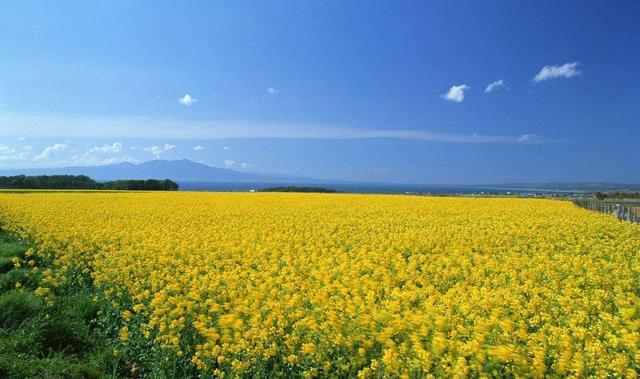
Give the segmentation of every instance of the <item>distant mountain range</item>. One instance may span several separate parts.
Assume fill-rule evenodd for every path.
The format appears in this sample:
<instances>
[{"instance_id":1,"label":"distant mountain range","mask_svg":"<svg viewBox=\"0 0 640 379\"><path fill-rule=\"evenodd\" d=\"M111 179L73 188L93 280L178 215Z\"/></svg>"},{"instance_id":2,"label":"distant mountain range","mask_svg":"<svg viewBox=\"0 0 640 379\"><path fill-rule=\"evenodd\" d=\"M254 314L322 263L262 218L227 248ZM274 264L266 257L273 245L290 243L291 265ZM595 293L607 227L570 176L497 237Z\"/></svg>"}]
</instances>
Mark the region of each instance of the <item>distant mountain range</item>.
<instances>
[{"instance_id":1,"label":"distant mountain range","mask_svg":"<svg viewBox=\"0 0 640 379\"><path fill-rule=\"evenodd\" d=\"M0 170L0 175L4 176L15 175L85 175L99 181L106 181L122 179L163 179L167 178L179 182L233 182L240 183L244 182L261 183L280 183L284 182L293 183L316 183L324 181L290 176L239 172L231 169L214 167L184 159L180 160L156 160L135 164L128 162L98 166L80 166L56 168L41 168Z\"/></svg>"},{"instance_id":2,"label":"distant mountain range","mask_svg":"<svg viewBox=\"0 0 640 379\"><path fill-rule=\"evenodd\" d=\"M352 182L335 180L325 180L282 175L240 172L231 169L214 167L184 159L180 160L156 160L135 164L127 162L100 166L82 166L55 168L12 169L0 170L0 176L23 175L85 175L99 181L109 181L123 179L170 179L180 183L181 189L216 190L244 190L269 187L275 185L310 184L326 186L343 192L410 193L474 193L479 192L500 193L513 192L517 193L532 192L633 192L640 191L640 184L600 183L516 183L488 185L442 185Z\"/></svg>"}]
</instances>

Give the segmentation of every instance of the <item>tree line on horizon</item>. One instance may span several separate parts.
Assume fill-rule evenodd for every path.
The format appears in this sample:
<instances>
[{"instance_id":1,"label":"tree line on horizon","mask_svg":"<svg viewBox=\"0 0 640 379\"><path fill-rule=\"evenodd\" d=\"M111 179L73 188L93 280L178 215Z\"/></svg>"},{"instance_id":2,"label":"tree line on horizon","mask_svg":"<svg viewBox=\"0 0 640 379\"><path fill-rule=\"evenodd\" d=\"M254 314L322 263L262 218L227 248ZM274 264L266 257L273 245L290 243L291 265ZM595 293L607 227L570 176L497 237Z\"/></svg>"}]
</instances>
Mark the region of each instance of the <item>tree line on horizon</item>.
<instances>
[{"instance_id":1,"label":"tree line on horizon","mask_svg":"<svg viewBox=\"0 0 640 379\"><path fill-rule=\"evenodd\" d=\"M634 199L640 199L640 192L617 192L609 193L597 192L595 195L598 200L615 199L615 200Z\"/></svg>"},{"instance_id":2,"label":"tree line on horizon","mask_svg":"<svg viewBox=\"0 0 640 379\"><path fill-rule=\"evenodd\" d=\"M135 180L119 180L103 182L99 182L85 175L46 175L34 176L18 175L16 176L0 176L0 189L53 189L68 190L72 189L105 190L140 190L151 191L155 190L166 191L175 191L179 189L179 184L169 179L159 180L155 179Z\"/></svg>"}]
</instances>

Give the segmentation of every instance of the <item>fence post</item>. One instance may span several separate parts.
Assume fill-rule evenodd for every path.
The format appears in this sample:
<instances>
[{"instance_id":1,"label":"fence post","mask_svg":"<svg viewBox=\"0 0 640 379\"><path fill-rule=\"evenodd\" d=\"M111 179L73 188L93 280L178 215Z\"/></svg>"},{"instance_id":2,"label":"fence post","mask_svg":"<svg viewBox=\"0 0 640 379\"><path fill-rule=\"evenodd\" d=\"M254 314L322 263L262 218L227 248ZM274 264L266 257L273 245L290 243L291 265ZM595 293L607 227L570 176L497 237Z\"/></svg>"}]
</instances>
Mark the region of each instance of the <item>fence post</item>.
<instances>
[{"instance_id":1,"label":"fence post","mask_svg":"<svg viewBox=\"0 0 640 379\"><path fill-rule=\"evenodd\" d=\"M574 199L573 203L581 208L611 215L622 221L637 223L640 223L640 204L623 202L619 203L594 201L590 200L584 200Z\"/></svg>"}]
</instances>

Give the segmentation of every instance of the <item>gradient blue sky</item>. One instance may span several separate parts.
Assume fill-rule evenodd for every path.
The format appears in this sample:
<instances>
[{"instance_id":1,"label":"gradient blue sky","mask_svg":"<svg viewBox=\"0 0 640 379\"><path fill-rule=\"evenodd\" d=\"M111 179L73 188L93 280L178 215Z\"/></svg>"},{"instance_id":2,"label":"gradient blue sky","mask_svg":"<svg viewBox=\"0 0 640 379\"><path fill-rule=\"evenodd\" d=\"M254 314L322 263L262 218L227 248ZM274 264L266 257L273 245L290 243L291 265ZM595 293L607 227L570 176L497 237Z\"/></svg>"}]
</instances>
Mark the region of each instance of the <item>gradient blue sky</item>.
<instances>
[{"instance_id":1,"label":"gradient blue sky","mask_svg":"<svg viewBox=\"0 0 640 379\"><path fill-rule=\"evenodd\" d=\"M42 1L2 1L0 7L0 168L107 164L112 162L186 158L221 167L310 177L388 182L455 184L518 182L581 181L640 182L640 1L532 1L326 2L295 1L225 2L195 1Z\"/></svg>"}]
</instances>

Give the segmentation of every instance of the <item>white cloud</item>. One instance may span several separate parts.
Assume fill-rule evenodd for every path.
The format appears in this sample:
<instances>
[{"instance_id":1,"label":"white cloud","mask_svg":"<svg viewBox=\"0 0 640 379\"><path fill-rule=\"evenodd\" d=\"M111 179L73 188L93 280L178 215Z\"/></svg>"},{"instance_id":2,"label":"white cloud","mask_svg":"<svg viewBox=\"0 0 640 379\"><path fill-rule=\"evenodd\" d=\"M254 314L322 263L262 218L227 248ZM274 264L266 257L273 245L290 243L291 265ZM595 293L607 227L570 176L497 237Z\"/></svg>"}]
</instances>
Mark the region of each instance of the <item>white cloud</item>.
<instances>
[{"instance_id":1,"label":"white cloud","mask_svg":"<svg viewBox=\"0 0 640 379\"><path fill-rule=\"evenodd\" d=\"M574 76L580 75L581 73L577 68L579 62L574 62L570 63L566 63L562 65L544 66L540 71L533 79L534 82L539 82L551 79L558 78L570 78Z\"/></svg>"},{"instance_id":2,"label":"white cloud","mask_svg":"<svg viewBox=\"0 0 640 379\"><path fill-rule=\"evenodd\" d=\"M530 142L538 138L537 134L523 134L516 140L519 142Z\"/></svg>"},{"instance_id":3,"label":"white cloud","mask_svg":"<svg viewBox=\"0 0 640 379\"><path fill-rule=\"evenodd\" d=\"M12 162L23 161L28 159L28 152L24 148L19 152L14 148L0 143L0 162Z\"/></svg>"},{"instance_id":4,"label":"white cloud","mask_svg":"<svg viewBox=\"0 0 640 379\"><path fill-rule=\"evenodd\" d=\"M15 162L26 161L29 157L29 153L25 151L23 151L13 154L0 154L0 162Z\"/></svg>"},{"instance_id":5,"label":"white cloud","mask_svg":"<svg viewBox=\"0 0 640 379\"><path fill-rule=\"evenodd\" d=\"M83 151L70 147L68 142L46 146L38 155L32 156L33 145L25 145L18 148L5 148L5 145L0 145L0 164L8 164L10 168L56 167L77 166L91 166L102 165L125 162L140 163L140 160L125 156L113 156L106 158L102 154L105 149L97 149L93 148ZM109 148L105 151L111 151Z\"/></svg>"},{"instance_id":6,"label":"white cloud","mask_svg":"<svg viewBox=\"0 0 640 379\"><path fill-rule=\"evenodd\" d=\"M149 152L154 155L156 159L160 159L162 155L163 154L175 148L176 146L177 145L170 144L166 144L162 146L154 145L143 148L143 151Z\"/></svg>"},{"instance_id":7,"label":"white cloud","mask_svg":"<svg viewBox=\"0 0 640 379\"><path fill-rule=\"evenodd\" d=\"M242 162L240 166L242 168L240 169L246 170L252 168L250 167L254 167L252 165L246 162Z\"/></svg>"},{"instance_id":8,"label":"white cloud","mask_svg":"<svg viewBox=\"0 0 640 379\"><path fill-rule=\"evenodd\" d=\"M115 142L111 145L105 144L102 146L98 146L91 149L90 148L90 152L95 153L118 153L122 150L123 144L119 142Z\"/></svg>"},{"instance_id":9,"label":"white cloud","mask_svg":"<svg viewBox=\"0 0 640 379\"><path fill-rule=\"evenodd\" d=\"M188 94L185 94L184 96L178 99L178 102L186 106L189 106L197 102L197 99Z\"/></svg>"},{"instance_id":10,"label":"white cloud","mask_svg":"<svg viewBox=\"0 0 640 379\"><path fill-rule=\"evenodd\" d=\"M137 164L141 163L141 161L133 158L127 157L111 157L109 158L103 159L100 164L103 165L116 164L126 162Z\"/></svg>"},{"instance_id":11,"label":"white cloud","mask_svg":"<svg viewBox=\"0 0 640 379\"><path fill-rule=\"evenodd\" d=\"M96 166L114 164L125 162L140 163L140 161L126 156L105 158L99 155L94 155L91 149L82 153L77 153L65 158L59 160L52 166Z\"/></svg>"},{"instance_id":12,"label":"white cloud","mask_svg":"<svg viewBox=\"0 0 640 379\"><path fill-rule=\"evenodd\" d=\"M280 93L279 89L273 87L269 87L268 89L267 87L266 93L270 95L275 95Z\"/></svg>"},{"instance_id":13,"label":"white cloud","mask_svg":"<svg viewBox=\"0 0 640 379\"><path fill-rule=\"evenodd\" d=\"M505 80L501 79L493 82L488 85L487 86L484 91L486 93L490 93L503 88L505 87L504 81Z\"/></svg>"},{"instance_id":14,"label":"white cloud","mask_svg":"<svg viewBox=\"0 0 640 379\"><path fill-rule=\"evenodd\" d=\"M461 102L464 100L465 94L464 92L470 89L470 87L464 84L460 84L462 85L456 85L452 86L446 94L440 96L444 99L453 102Z\"/></svg>"},{"instance_id":15,"label":"white cloud","mask_svg":"<svg viewBox=\"0 0 640 379\"><path fill-rule=\"evenodd\" d=\"M200 145L196 145L198 146L193 147L193 150L197 151L201 151L204 150L204 147Z\"/></svg>"},{"instance_id":16,"label":"white cloud","mask_svg":"<svg viewBox=\"0 0 640 379\"><path fill-rule=\"evenodd\" d=\"M12 148L6 145L2 144L0 144L0 154L9 154L15 152L15 149Z\"/></svg>"},{"instance_id":17,"label":"white cloud","mask_svg":"<svg viewBox=\"0 0 640 379\"><path fill-rule=\"evenodd\" d=\"M157 146L158 145L155 145L151 146L143 148L143 150L151 153L158 157L164 152L161 147Z\"/></svg>"},{"instance_id":18,"label":"white cloud","mask_svg":"<svg viewBox=\"0 0 640 379\"><path fill-rule=\"evenodd\" d=\"M236 163L236 161L232 160L224 160L224 163L225 167L230 168L228 167L233 167Z\"/></svg>"},{"instance_id":19,"label":"white cloud","mask_svg":"<svg viewBox=\"0 0 640 379\"><path fill-rule=\"evenodd\" d=\"M23 136L22 136L20 137L18 137L18 141L23 141L27 138Z\"/></svg>"},{"instance_id":20,"label":"white cloud","mask_svg":"<svg viewBox=\"0 0 640 379\"><path fill-rule=\"evenodd\" d=\"M226 151L229 150L229 146L224 146L223 149L224 150Z\"/></svg>"},{"instance_id":21,"label":"white cloud","mask_svg":"<svg viewBox=\"0 0 640 379\"><path fill-rule=\"evenodd\" d=\"M58 152L66 150L69 146L65 144L55 144L51 146L49 146L44 148L42 152L34 157L33 161L40 161L51 158L53 156L57 154Z\"/></svg>"}]
</instances>

